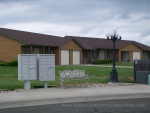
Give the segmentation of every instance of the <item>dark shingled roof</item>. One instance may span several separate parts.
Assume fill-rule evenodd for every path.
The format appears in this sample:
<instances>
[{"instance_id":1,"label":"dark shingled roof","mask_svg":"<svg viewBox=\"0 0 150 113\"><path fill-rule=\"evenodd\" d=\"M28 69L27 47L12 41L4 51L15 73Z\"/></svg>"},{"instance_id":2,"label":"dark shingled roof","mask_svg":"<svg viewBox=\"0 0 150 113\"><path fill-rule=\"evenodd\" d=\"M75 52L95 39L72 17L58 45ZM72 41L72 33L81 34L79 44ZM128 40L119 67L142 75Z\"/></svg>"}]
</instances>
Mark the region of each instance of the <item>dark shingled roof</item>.
<instances>
[{"instance_id":1,"label":"dark shingled roof","mask_svg":"<svg viewBox=\"0 0 150 113\"><path fill-rule=\"evenodd\" d=\"M0 28L0 34L8 37L21 42L30 45L48 46L56 47L61 46L68 42L68 41L73 40L75 41L84 49L92 50L97 49L112 49L112 41L110 40L99 38L86 37L70 36L66 36L63 38L59 36L55 36L42 34L29 32L24 31L12 30L13 29ZM135 41L123 40L120 40L116 41L116 49L120 49L130 44L133 44L138 47L145 51L150 51L150 47L143 44L139 43Z\"/></svg>"},{"instance_id":2,"label":"dark shingled roof","mask_svg":"<svg viewBox=\"0 0 150 113\"><path fill-rule=\"evenodd\" d=\"M56 47L64 44L70 39L63 39L62 37L49 35L42 34L29 32L15 30L3 28L0 28L0 34L8 37L21 42L29 45L33 45L46 46L51 46Z\"/></svg>"},{"instance_id":3,"label":"dark shingled roof","mask_svg":"<svg viewBox=\"0 0 150 113\"><path fill-rule=\"evenodd\" d=\"M73 39L77 41L78 42L80 42L81 47L83 43L84 46L83 49L90 49L88 48L97 49L112 49L112 41L110 40L99 38L86 37L72 36L65 36L65 38L69 39ZM116 42L116 49L120 49L130 44L133 44L138 47L145 51L150 51L150 47L140 43L134 41L124 40L119 40L117 41Z\"/></svg>"}]
</instances>

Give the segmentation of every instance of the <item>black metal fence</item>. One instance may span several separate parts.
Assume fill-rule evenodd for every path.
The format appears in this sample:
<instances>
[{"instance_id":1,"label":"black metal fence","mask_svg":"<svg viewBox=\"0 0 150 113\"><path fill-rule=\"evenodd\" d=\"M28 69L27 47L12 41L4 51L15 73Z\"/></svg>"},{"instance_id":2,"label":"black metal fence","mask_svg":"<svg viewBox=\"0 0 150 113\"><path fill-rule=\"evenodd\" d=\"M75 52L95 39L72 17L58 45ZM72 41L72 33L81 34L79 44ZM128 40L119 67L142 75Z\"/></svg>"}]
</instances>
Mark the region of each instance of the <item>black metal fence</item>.
<instances>
[{"instance_id":1,"label":"black metal fence","mask_svg":"<svg viewBox=\"0 0 150 113\"><path fill-rule=\"evenodd\" d=\"M134 81L137 82L137 78L135 77L137 77L137 73L139 73L143 72L143 76L145 72L148 73L146 72L150 72L150 60L136 60L138 59L134 60ZM146 79L148 79L147 77ZM147 74L147 76L148 76L148 75ZM143 77L144 79L144 76ZM140 77L140 79L141 79L141 78ZM147 83L147 80L146 81Z\"/></svg>"}]
</instances>

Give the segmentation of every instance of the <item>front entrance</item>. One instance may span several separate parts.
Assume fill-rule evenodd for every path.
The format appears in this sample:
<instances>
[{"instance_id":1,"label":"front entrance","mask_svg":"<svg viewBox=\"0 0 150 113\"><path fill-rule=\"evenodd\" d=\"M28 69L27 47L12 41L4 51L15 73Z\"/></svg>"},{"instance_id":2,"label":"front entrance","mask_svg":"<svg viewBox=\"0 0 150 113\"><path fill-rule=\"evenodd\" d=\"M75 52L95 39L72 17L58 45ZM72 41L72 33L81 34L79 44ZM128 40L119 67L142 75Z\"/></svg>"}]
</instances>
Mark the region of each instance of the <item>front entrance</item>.
<instances>
[{"instance_id":1,"label":"front entrance","mask_svg":"<svg viewBox=\"0 0 150 113\"><path fill-rule=\"evenodd\" d=\"M61 65L69 65L69 50L61 50Z\"/></svg>"},{"instance_id":2,"label":"front entrance","mask_svg":"<svg viewBox=\"0 0 150 113\"><path fill-rule=\"evenodd\" d=\"M80 64L80 51L73 51L73 64Z\"/></svg>"},{"instance_id":3,"label":"front entrance","mask_svg":"<svg viewBox=\"0 0 150 113\"><path fill-rule=\"evenodd\" d=\"M141 57L140 52L133 52L133 61L136 59L141 59Z\"/></svg>"},{"instance_id":4,"label":"front entrance","mask_svg":"<svg viewBox=\"0 0 150 113\"><path fill-rule=\"evenodd\" d=\"M130 55L128 51L124 51L122 52L121 53L121 62L129 62L130 56Z\"/></svg>"}]
</instances>

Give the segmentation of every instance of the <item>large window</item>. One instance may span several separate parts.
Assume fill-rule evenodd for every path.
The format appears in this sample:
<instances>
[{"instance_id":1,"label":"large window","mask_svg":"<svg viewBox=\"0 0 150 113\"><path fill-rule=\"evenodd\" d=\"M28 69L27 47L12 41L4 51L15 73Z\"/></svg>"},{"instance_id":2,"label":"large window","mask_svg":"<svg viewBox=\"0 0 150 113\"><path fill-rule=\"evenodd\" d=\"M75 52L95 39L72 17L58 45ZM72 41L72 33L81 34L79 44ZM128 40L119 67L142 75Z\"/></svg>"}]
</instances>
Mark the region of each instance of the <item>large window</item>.
<instances>
[{"instance_id":1,"label":"large window","mask_svg":"<svg viewBox=\"0 0 150 113\"><path fill-rule=\"evenodd\" d=\"M31 54L31 49L27 47L25 47L24 50L24 54Z\"/></svg>"},{"instance_id":2,"label":"large window","mask_svg":"<svg viewBox=\"0 0 150 113\"><path fill-rule=\"evenodd\" d=\"M104 50L100 50L100 59L103 60L104 60L105 55L104 54Z\"/></svg>"}]
</instances>

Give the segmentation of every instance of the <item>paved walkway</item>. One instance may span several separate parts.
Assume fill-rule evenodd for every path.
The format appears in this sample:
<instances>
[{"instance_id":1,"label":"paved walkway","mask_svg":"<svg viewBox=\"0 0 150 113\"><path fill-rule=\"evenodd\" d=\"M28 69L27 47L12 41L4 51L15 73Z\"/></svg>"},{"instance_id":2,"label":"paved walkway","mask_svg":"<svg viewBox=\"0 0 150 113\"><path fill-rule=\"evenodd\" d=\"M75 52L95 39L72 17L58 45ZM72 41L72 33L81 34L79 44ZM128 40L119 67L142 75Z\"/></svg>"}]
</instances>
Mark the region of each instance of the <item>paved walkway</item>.
<instances>
[{"instance_id":1,"label":"paved walkway","mask_svg":"<svg viewBox=\"0 0 150 113\"><path fill-rule=\"evenodd\" d=\"M0 95L0 109L5 108L17 107L30 106L38 105L51 104L63 103L74 102L93 101L104 100L119 99L138 98L150 98L150 86L146 85L135 85L131 86L114 86L102 87L84 88L78 88L60 89L53 88L43 89L38 89L24 90L22 89L15 92L11 92L5 93L7 92L1 92Z\"/></svg>"}]
</instances>

